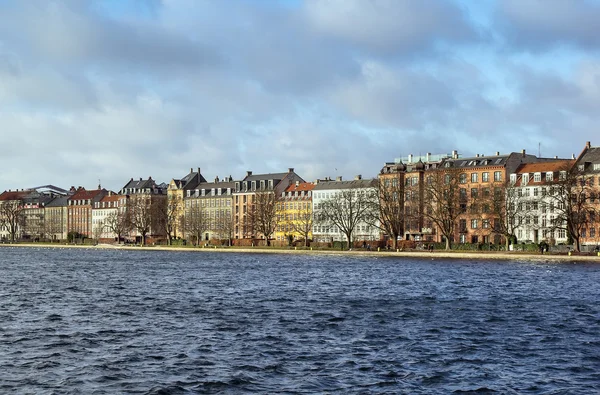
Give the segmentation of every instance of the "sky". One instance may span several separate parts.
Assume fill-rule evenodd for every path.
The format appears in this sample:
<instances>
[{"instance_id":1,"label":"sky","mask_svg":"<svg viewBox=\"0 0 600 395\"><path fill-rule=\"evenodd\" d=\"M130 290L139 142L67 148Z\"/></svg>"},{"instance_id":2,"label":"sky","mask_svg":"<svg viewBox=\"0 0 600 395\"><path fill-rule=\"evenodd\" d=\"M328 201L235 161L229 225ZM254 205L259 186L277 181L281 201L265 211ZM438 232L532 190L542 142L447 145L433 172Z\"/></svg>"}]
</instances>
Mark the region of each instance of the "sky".
<instances>
[{"instance_id":1,"label":"sky","mask_svg":"<svg viewBox=\"0 0 600 395\"><path fill-rule=\"evenodd\" d=\"M464 156L525 151L546 157L578 155L587 141L600 146L600 1L594 0L413 0L168 0L42 1L0 0L0 190L27 188L43 185L101 187L117 191L131 179L150 177L162 183L181 178L197 167L208 180L230 176L241 180L249 169L255 174L284 172L291 167L307 181L328 177L375 177L385 162L410 155L441 154L456 150Z\"/></svg>"}]
</instances>

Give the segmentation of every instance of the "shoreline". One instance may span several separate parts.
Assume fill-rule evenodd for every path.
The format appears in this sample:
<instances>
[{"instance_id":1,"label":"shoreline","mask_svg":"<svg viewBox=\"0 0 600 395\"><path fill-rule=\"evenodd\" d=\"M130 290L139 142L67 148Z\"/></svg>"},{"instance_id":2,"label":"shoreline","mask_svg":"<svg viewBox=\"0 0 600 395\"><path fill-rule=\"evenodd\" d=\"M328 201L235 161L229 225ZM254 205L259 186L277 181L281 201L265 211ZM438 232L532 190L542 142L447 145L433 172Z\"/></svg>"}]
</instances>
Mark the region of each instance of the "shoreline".
<instances>
[{"instance_id":1,"label":"shoreline","mask_svg":"<svg viewBox=\"0 0 600 395\"><path fill-rule=\"evenodd\" d=\"M0 244L0 247L33 248L61 248L96 249L138 251L196 252L201 253L219 252L217 253L286 254L331 255L364 256L375 257L435 259L437 258L452 259L495 260L528 261L559 262L573 263L578 262L600 262L600 256L588 255L561 255L522 253L516 252L509 253L503 252L461 252L441 250L431 251L391 251L335 250L277 249L265 247L242 248L232 247L199 247L155 246L132 246L105 244L89 245L52 244L19 243L15 244Z\"/></svg>"}]
</instances>

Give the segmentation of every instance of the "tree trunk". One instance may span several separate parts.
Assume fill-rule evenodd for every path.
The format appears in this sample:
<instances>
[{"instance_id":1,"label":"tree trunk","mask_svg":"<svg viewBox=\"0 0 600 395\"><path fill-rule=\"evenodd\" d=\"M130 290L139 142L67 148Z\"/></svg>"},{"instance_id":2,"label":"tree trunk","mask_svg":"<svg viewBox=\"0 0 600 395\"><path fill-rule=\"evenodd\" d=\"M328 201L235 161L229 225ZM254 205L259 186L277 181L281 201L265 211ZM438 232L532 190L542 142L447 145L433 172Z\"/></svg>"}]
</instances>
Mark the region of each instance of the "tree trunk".
<instances>
[{"instance_id":1,"label":"tree trunk","mask_svg":"<svg viewBox=\"0 0 600 395\"><path fill-rule=\"evenodd\" d=\"M446 236L446 244L445 248L446 250L450 250L450 238Z\"/></svg>"}]
</instances>

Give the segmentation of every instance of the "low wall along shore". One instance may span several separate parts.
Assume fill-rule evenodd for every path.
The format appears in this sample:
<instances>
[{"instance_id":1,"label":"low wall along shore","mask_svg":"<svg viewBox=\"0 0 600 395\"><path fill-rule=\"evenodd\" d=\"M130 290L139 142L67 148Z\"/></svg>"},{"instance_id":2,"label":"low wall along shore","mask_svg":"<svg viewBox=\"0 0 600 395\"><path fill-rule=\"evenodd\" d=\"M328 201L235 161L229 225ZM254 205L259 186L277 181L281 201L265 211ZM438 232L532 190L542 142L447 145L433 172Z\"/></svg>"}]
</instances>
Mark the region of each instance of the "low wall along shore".
<instances>
[{"instance_id":1,"label":"low wall along shore","mask_svg":"<svg viewBox=\"0 0 600 395\"><path fill-rule=\"evenodd\" d=\"M19 243L15 244L0 244L0 247L9 248L59 248L112 249L146 251L198 252L241 253L247 253L298 254L326 254L383 257L405 257L431 259L441 258L464 259L527 261L560 262L600 262L600 253L595 255L561 254L547 254L516 252L464 252L440 250L430 251L406 251L372 250L356 249L352 250L310 249L255 247L242 248L234 247L190 247L168 246L136 246L109 244L87 245L53 244L29 243Z\"/></svg>"}]
</instances>

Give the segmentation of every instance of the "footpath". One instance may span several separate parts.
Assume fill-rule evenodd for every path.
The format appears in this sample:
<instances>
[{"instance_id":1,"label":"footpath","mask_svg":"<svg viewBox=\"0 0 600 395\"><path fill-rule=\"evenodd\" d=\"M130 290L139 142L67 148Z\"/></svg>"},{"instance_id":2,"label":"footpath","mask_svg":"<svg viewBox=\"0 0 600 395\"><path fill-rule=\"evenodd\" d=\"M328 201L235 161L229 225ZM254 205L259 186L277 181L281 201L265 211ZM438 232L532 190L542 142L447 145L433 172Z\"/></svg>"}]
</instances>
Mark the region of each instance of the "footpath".
<instances>
[{"instance_id":1,"label":"footpath","mask_svg":"<svg viewBox=\"0 0 600 395\"><path fill-rule=\"evenodd\" d=\"M600 262L600 256L596 255L563 254L514 252L463 252L442 250L424 251L365 250L361 249L345 250L319 249L299 249L291 248L287 249L263 247L242 248L234 247L189 247L167 246L139 246L106 244L90 245L23 243L16 244L0 244L0 248L56 248L101 249L143 251L195 252L201 253L274 254L334 255L379 257L377 258L396 257L430 259L490 260L530 261L545 262L563 262L567 263L584 262Z\"/></svg>"}]
</instances>

